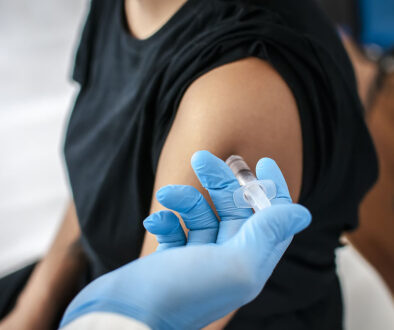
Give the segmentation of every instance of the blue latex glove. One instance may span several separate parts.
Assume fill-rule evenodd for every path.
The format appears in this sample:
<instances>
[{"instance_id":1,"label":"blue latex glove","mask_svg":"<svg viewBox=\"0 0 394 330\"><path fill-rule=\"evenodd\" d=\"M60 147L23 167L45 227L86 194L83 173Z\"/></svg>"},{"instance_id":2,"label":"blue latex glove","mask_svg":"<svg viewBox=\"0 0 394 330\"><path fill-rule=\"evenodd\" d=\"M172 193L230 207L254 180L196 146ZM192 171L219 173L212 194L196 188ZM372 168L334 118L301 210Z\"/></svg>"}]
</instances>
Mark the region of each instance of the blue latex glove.
<instances>
[{"instance_id":1,"label":"blue latex glove","mask_svg":"<svg viewBox=\"0 0 394 330\"><path fill-rule=\"evenodd\" d=\"M60 326L64 326L76 318L87 313L99 311L117 313L136 319L155 329L197 329L206 325L236 309L250 301L260 292L289 243L290 238L309 224L311 217L309 212L301 205L275 205L250 217L235 235L232 229L227 232L233 237L220 244L200 244L216 238L211 232L217 228L217 221L207 203L203 200L201 195L196 199L194 189L190 198L193 208L182 210L182 215L188 217L191 229L190 236L191 242L186 246L178 246L186 243L185 237L181 234L179 223L175 215L168 211L163 211L149 217L146 222L147 227L154 228L160 235L162 251L137 260L99 278L86 287L70 304ZM289 201L289 195L282 176L274 162L267 160L271 167L271 178L278 186L279 204L282 199ZM232 217L229 212L227 221L241 221L240 216ZM218 193L218 205L226 205L229 200L222 204ZM225 199L226 184L221 190ZM207 161L217 158L209 154ZM281 192L287 191L283 198L279 196ZM168 188L173 192L179 188ZM163 201L166 195L162 190ZM227 231L227 226L222 228Z\"/></svg>"},{"instance_id":2,"label":"blue latex glove","mask_svg":"<svg viewBox=\"0 0 394 330\"><path fill-rule=\"evenodd\" d=\"M162 188L156 194L157 200L164 206L179 213L189 231L187 244L222 243L232 237L253 213L251 209L237 208L234 203L233 194L240 186L234 175L225 162L206 151L199 151L193 155L191 163L193 168L203 187L207 189L214 204L220 220L220 223L206 201L199 191L193 187L180 185L169 185ZM157 237L159 244L158 250L184 245L186 240L183 230L177 218L172 212L163 211L152 215L144 221L145 228ZM259 180L272 180L277 186L277 196L271 201L272 205L292 203L286 182L279 168L273 160L268 158L262 158L256 166L256 175Z\"/></svg>"}]
</instances>

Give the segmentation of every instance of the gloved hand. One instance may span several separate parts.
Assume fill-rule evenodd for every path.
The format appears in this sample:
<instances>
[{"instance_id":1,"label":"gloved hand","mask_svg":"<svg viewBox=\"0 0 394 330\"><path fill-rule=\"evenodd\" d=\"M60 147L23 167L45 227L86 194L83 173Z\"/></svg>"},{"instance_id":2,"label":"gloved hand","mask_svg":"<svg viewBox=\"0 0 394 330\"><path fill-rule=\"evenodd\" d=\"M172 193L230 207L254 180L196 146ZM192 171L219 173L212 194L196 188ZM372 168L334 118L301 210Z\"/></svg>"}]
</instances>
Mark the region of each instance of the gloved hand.
<instances>
[{"instance_id":1,"label":"gloved hand","mask_svg":"<svg viewBox=\"0 0 394 330\"><path fill-rule=\"evenodd\" d=\"M185 244L176 216L165 210L147 218L147 227L154 228L161 236L161 251L137 260L99 278L86 287L70 304L61 323L62 327L80 316L90 312L102 311L121 314L140 321L155 329L194 329L201 328L252 300L260 292L289 243L290 238L309 224L311 217L309 212L303 207L299 205L274 205L250 217L233 237L221 244L213 244L215 225L209 205L193 192L190 196L192 208L183 210L181 215L188 217L191 230L189 234L191 241L189 245L170 248L178 244ZM289 196L285 182L275 163L270 160L264 160L270 176L263 179L271 179L277 184L278 196L278 204L282 199L288 204ZM213 182L222 182L217 194L210 191L215 203L219 203L218 210L229 210L226 206L230 199L226 200L227 179L222 175L218 181L210 181L206 186ZM211 155L193 164L210 166L217 163ZM229 213L224 212L226 221L239 221L239 213L235 218ZM220 226L229 236L233 235L233 228ZM161 200L167 199L163 190ZM220 195L227 202L222 205ZM173 192L179 188L168 188ZM210 241L210 244L196 244ZM216 173L213 168L211 173Z\"/></svg>"},{"instance_id":2,"label":"gloved hand","mask_svg":"<svg viewBox=\"0 0 394 330\"><path fill-rule=\"evenodd\" d=\"M156 194L157 200L164 206L179 213L189 231L187 244L222 243L232 237L253 213L251 209L237 208L234 203L233 194L240 186L237 180L227 164L207 151L198 151L193 156L191 162L192 167L204 188L207 189L214 204L218 215L221 221L219 222L207 202L197 189L191 186L177 185L169 185L162 188ZM159 243L158 250L163 250L167 248L184 245L186 240L183 230L175 214L168 211L161 211L150 216L144 221L144 225L147 230L156 236ZM268 158L262 158L256 166L256 175L259 180L271 180L276 184L277 192L276 197L271 201L271 205L288 204L292 202L285 180L280 170L274 161Z\"/></svg>"}]
</instances>

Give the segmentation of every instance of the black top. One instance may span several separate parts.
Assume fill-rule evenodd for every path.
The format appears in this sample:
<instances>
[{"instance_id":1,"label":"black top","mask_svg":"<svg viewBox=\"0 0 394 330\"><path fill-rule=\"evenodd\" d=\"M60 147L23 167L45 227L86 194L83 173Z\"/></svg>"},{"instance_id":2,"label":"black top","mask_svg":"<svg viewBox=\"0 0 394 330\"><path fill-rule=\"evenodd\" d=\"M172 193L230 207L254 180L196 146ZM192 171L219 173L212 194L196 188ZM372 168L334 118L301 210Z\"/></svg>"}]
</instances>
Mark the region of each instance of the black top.
<instances>
[{"instance_id":1,"label":"black top","mask_svg":"<svg viewBox=\"0 0 394 330\"><path fill-rule=\"evenodd\" d=\"M147 39L139 40L129 34L124 13L124 0L93 0L76 58L74 77L82 86L70 119L65 145L65 155L76 208L82 231L82 241L91 261L93 272L92 278L122 265L138 257L144 234L142 221L148 215L159 156L184 92L196 78L221 65L251 56L269 61L289 85L296 99L301 120L303 143L303 177L300 201L310 209L313 215L312 225L295 239L261 295L251 304L243 308L242 312L256 318L302 308L324 296L336 280L334 253L341 232L357 226L357 210L360 200L376 178L377 166L373 147L364 123L362 111L350 62L334 29L312 0L295 1L291 0L254 1L228 0L188 0L162 28Z\"/></svg>"}]
</instances>

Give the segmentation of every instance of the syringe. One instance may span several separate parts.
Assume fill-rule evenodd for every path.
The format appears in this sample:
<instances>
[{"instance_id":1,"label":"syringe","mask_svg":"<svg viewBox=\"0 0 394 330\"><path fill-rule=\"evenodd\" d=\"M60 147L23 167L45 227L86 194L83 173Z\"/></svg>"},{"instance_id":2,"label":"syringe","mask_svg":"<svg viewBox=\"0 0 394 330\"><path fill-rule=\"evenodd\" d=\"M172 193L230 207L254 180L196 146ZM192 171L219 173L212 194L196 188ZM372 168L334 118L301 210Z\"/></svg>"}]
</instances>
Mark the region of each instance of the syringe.
<instances>
[{"instance_id":1,"label":"syringe","mask_svg":"<svg viewBox=\"0 0 394 330\"><path fill-rule=\"evenodd\" d=\"M226 163L231 169L238 181L241 187L234 192L234 201L236 206L240 208L252 208L256 211L261 210L272 205L271 204L270 200L276 196L276 188L275 183L271 180L257 180L257 179L241 156L233 155L226 160Z\"/></svg>"}]
</instances>

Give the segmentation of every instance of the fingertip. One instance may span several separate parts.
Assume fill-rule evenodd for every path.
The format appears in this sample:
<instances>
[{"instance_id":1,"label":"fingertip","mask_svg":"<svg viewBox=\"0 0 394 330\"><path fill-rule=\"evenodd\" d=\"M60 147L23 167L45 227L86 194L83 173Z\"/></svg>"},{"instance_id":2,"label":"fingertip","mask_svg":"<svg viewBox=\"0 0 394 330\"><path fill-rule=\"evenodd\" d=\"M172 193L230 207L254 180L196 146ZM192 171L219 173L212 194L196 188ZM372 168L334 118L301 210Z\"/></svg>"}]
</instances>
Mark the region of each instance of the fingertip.
<instances>
[{"instance_id":1,"label":"fingertip","mask_svg":"<svg viewBox=\"0 0 394 330\"><path fill-rule=\"evenodd\" d=\"M260 158L256 165L256 169L262 167L263 167L264 162L274 161L271 158L267 157L262 157L264 158Z\"/></svg>"},{"instance_id":2,"label":"fingertip","mask_svg":"<svg viewBox=\"0 0 394 330\"><path fill-rule=\"evenodd\" d=\"M184 196L186 193L189 197L190 194L194 196L198 191L197 189L192 186L184 185L168 185L161 187L156 193L156 197L159 202L170 203L173 201L175 201L180 197Z\"/></svg>"},{"instance_id":3,"label":"fingertip","mask_svg":"<svg viewBox=\"0 0 394 330\"><path fill-rule=\"evenodd\" d=\"M143 226L148 230L148 228L150 228L154 226L157 220L156 219L157 216L156 213L152 213L154 214L150 214L147 218L145 218L143 222Z\"/></svg>"},{"instance_id":4,"label":"fingertip","mask_svg":"<svg viewBox=\"0 0 394 330\"><path fill-rule=\"evenodd\" d=\"M192 168L194 164L195 165L196 165L200 163L206 159L208 158L215 157L213 154L206 150L201 150L196 152L192 155L191 160Z\"/></svg>"},{"instance_id":5,"label":"fingertip","mask_svg":"<svg viewBox=\"0 0 394 330\"><path fill-rule=\"evenodd\" d=\"M281 198L288 200L290 203L292 200L288 188L287 184L282 172L276 162L270 158L266 157L259 160L256 166L256 175L259 180L271 180L275 183L277 190L277 194L276 199Z\"/></svg>"},{"instance_id":6,"label":"fingertip","mask_svg":"<svg viewBox=\"0 0 394 330\"><path fill-rule=\"evenodd\" d=\"M195 187L187 185L168 185L163 187L157 191L156 196L157 200L164 206L170 209L174 210L178 212L184 212L188 210L201 200L202 196L201 194Z\"/></svg>"},{"instance_id":7,"label":"fingertip","mask_svg":"<svg viewBox=\"0 0 394 330\"><path fill-rule=\"evenodd\" d=\"M272 159L268 157L264 157L259 160L256 166L256 173L259 179L263 179L259 176L259 174L263 176L267 174L265 173L267 170L268 169L271 171L279 171L281 175L282 173L279 167L276 162Z\"/></svg>"},{"instance_id":8,"label":"fingertip","mask_svg":"<svg viewBox=\"0 0 394 330\"><path fill-rule=\"evenodd\" d=\"M226 188L237 183L236 179L233 173L226 163L221 159L217 157L208 151L204 150L203 151L199 151L194 154L191 160L191 165L196 175L204 188L209 189L221 189Z\"/></svg>"},{"instance_id":9,"label":"fingertip","mask_svg":"<svg viewBox=\"0 0 394 330\"><path fill-rule=\"evenodd\" d=\"M202 150L194 153L191 159L191 165L197 176L201 173L205 173L207 168L209 170L215 169L215 167L223 161L208 151L206 150Z\"/></svg>"},{"instance_id":10,"label":"fingertip","mask_svg":"<svg viewBox=\"0 0 394 330\"><path fill-rule=\"evenodd\" d=\"M298 233L308 227L311 223L312 219L312 215L309 210L305 207L299 204L293 204L292 207L292 220L294 221L293 232L294 234Z\"/></svg>"},{"instance_id":11,"label":"fingertip","mask_svg":"<svg viewBox=\"0 0 394 330\"><path fill-rule=\"evenodd\" d=\"M163 210L154 213L150 215L143 221L143 225L147 231L155 235L164 235L169 234L173 232L180 226L178 217L172 212L167 210Z\"/></svg>"},{"instance_id":12,"label":"fingertip","mask_svg":"<svg viewBox=\"0 0 394 330\"><path fill-rule=\"evenodd\" d=\"M155 214L151 214L143 221L143 225L146 230L151 233L153 233L155 230L156 222L156 218Z\"/></svg>"},{"instance_id":13,"label":"fingertip","mask_svg":"<svg viewBox=\"0 0 394 330\"><path fill-rule=\"evenodd\" d=\"M173 191L174 190L173 185L167 185L162 187L156 192L156 199L160 202L161 200L165 200L169 193L170 195Z\"/></svg>"}]
</instances>

